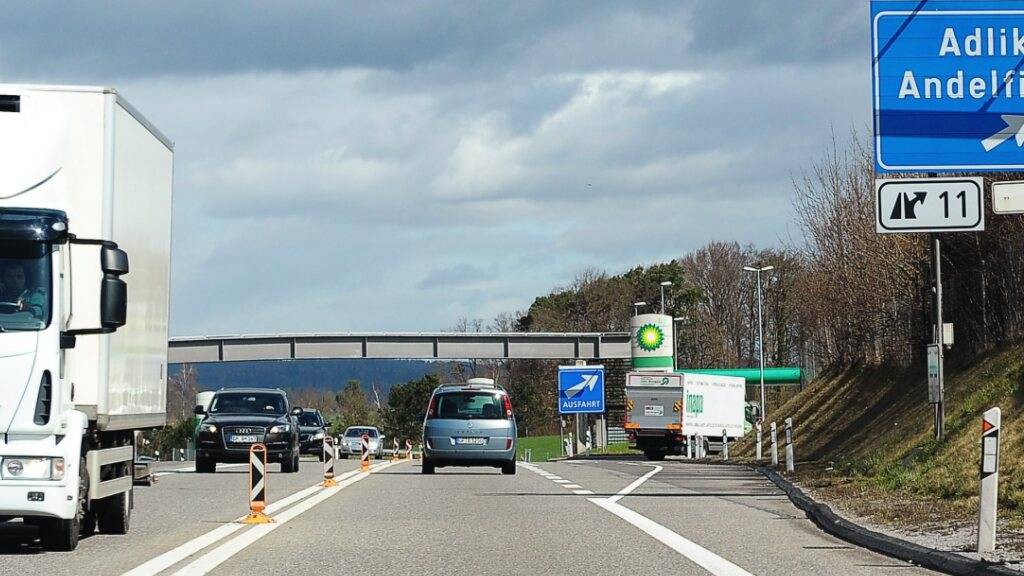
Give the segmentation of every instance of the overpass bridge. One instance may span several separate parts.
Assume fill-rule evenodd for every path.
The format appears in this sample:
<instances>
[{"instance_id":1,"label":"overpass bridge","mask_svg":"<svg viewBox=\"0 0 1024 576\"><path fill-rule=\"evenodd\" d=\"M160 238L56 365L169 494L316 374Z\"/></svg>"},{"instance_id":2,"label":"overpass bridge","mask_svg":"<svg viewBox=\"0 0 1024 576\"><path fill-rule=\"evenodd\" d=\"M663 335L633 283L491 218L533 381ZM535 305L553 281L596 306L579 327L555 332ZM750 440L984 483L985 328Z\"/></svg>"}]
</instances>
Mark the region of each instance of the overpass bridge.
<instances>
[{"instance_id":1,"label":"overpass bridge","mask_svg":"<svg viewBox=\"0 0 1024 576\"><path fill-rule=\"evenodd\" d=\"M631 357L630 334L626 332L532 333L491 333L418 332L414 333L340 333L206 336L170 338L167 361L172 364L264 360L368 358L380 359L495 360L522 359L581 359L588 360L627 359Z\"/></svg>"}]
</instances>

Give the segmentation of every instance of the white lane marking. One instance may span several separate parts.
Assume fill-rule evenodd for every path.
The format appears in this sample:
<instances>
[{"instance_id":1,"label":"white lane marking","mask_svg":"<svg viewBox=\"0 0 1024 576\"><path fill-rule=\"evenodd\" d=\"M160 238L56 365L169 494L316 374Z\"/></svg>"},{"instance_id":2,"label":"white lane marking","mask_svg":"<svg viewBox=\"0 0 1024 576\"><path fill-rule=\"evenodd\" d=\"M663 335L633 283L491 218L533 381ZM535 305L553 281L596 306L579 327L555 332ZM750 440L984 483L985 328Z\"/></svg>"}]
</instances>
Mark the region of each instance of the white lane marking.
<instances>
[{"instance_id":1,"label":"white lane marking","mask_svg":"<svg viewBox=\"0 0 1024 576\"><path fill-rule=\"evenodd\" d=\"M364 472L357 471L356 475L346 479L335 488L325 488L315 495L274 517L275 523L258 525L238 536L222 544L174 573L174 576L200 576L205 575L267 534L334 495L344 488L372 475L372 472ZM400 462L385 462L373 466L372 471L382 470Z\"/></svg>"},{"instance_id":2,"label":"white lane marking","mask_svg":"<svg viewBox=\"0 0 1024 576\"><path fill-rule=\"evenodd\" d=\"M614 503L630 493L664 468L659 465L653 465L654 469L645 474L621 490L614 496L610 497L608 500Z\"/></svg>"},{"instance_id":3,"label":"white lane marking","mask_svg":"<svg viewBox=\"0 0 1024 576\"><path fill-rule=\"evenodd\" d=\"M153 576L246 526L239 523L246 516L242 516L234 520L189 541L150 560L123 574L122 576ZM271 514L323 489L320 485L314 485L299 491L268 505L264 512ZM335 479L340 481L358 474L360 470L353 470L340 475Z\"/></svg>"},{"instance_id":4,"label":"white lane marking","mask_svg":"<svg viewBox=\"0 0 1024 576\"><path fill-rule=\"evenodd\" d=\"M549 480L558 481L563 479L559 476L553 475L548 475L544 476L547 477Z\"/></svg>"},{"instance_id":5,"label":"white lane marking","mask_svg":"<svg viewBox=\"0 0 1024 576\"><path fill-rule=\"evenodd\" d=\"M591 491L586 489L579 489L577 490L573 490L574 495L575 494L582 495L592 495L595 493Z\"/></svg>"},{"instance_id":6,"label":"white lane marking","mask_svg":"<svg viewBox=\"0 0 1024 576\"><path fill-rule=\"evenodd\" d=\"M562 479L557 479L559 480L552 480L557 484L567 484L571 483L571 481Z\"/></svg>"},{"instance_id":7,"label":"white lane marking","mask_svg":"<svg viewBox=\"0 0 1024 576\"><path fill-rule=\"evenodd\" d=\"M589 501L625 520L716 576L752 576L749 572L650 519L617 503L613 498L588 498Z\"/></svg>"},{"instance_id":8,"label":"white lane marking","mask_svg":"<svg viewBox=\"0 0 1024 576\"><path fill-rule=\"evenodd\" d=\"M582 488L580 485L576 484L564 484L562 485L564 488L571 489L577 489Z\"/></svg>"}]
</instances>

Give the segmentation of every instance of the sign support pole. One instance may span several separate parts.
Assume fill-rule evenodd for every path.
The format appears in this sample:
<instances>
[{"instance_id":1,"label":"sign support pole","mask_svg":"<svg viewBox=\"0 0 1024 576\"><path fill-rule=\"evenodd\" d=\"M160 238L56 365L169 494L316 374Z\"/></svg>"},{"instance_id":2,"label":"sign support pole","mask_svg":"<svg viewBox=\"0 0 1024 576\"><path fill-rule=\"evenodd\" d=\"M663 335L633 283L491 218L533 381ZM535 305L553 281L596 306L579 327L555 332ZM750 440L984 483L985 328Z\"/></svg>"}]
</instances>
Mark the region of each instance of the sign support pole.
<instances>
[{"instance_id":1,"label":"sign support pole","mask_svg":"<svg viewBox=\"0 0 1024 576\"><path fill-rule=\"evenodd\" d=\"M944 353L943 330L943 302L941 272L941 242L938 233L931 233L934 259L933 267L935 276L934 292L935 296L935 341L938 346L938 385L939 393L935 407L935 440L942 440L944 436Z\"/></svg>"}]
</instances>

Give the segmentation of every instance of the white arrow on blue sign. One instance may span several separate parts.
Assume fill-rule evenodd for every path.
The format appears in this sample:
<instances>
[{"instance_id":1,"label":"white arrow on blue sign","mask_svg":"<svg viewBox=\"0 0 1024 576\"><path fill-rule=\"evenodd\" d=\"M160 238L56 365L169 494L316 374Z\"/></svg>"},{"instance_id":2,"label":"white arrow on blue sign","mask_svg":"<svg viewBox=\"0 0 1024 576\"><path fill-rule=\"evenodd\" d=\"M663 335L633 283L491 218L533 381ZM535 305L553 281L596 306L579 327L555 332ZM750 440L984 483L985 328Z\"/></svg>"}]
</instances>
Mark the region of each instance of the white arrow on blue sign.
<instances>
[{"instance_id":1,"label":"white arrow on blue sign","mask_svg":"<svg viewBox=\"0 0 1024 576\"><path fill-rule=\"evenodd\" d=\"M873 79L876 168L882 172L917 171L935 172L1024 170L1024 0L952 0L939 2L916 0L872 0Z\"/></svg>"},{"instance_id":2,"label":"white arrow on blue sign","mask_svg":"<svg viewBox=\"0 0 1024 576\"><path fill-rule=\"evenodd\" d=\"M589 413L603 413L605 409L604 380L604 366L559 366L558 387L559 413L564 414Z\"/></svg>"}]
</instances>

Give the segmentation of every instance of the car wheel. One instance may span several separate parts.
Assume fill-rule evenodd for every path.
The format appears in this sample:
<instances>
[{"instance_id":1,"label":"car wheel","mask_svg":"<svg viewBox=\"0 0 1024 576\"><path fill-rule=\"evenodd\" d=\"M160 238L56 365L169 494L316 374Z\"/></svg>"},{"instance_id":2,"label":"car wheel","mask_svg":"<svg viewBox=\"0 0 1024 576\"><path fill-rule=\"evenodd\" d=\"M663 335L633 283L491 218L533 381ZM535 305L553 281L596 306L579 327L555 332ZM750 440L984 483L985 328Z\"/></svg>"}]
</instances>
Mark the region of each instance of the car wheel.
<instances>
[{"instance_id":1,"label":"car wheel","mask_svg":"<svg viewBox=\"0 0 1024 576\"><path fill-rule=\"evenodd\" d=\"M513 461L502 464L501 469L501 473L505 475L515 475L517 467L515 462Z\"/></svg>"},{"instance_id":2,"label":"car wheel","mask_svg":"<svg viewBox=\"0 0 1024 576\"><path fill-rule=\"evenodd\" d=\"M197 473L207 474L216 472L216 462L214 459L207 457L201 457L197 456L195 468Z\"/></svg>"},{"instance_id":3,"label":"car wheel","mask_svg":"<svg viewBox=\"0 0 1024 576\"><path fill-rule=\"evenodd\" d=\"M421 466L421 474L435 474L435 466L433 463L423 460Z\"/></svg>"}]
</instances>

